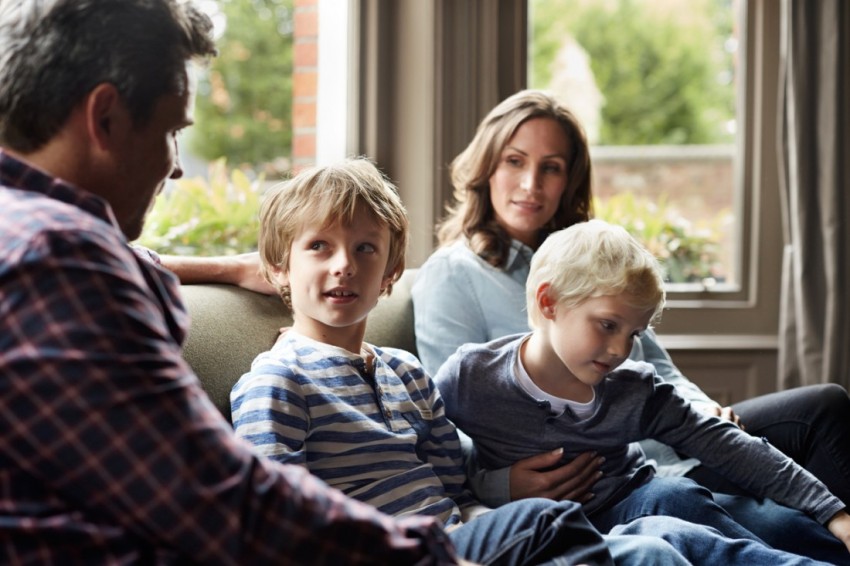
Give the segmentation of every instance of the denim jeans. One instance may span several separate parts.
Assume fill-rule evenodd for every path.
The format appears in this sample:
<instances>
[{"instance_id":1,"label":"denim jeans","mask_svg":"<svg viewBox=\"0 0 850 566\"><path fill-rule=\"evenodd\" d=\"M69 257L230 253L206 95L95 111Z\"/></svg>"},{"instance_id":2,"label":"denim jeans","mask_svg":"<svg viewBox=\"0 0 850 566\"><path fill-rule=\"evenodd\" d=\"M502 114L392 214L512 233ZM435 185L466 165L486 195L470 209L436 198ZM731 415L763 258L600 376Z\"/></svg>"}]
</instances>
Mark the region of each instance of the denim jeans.
<instances>
[{"instance_id":1,"label":"denim jeans","mask_svg":"<svg viewBox=\"0 0 850 566\"><path fill-rule=\"evenodd\" d=\"M654 517L637 519L631 529L641 533L601 536L585 517L580 505L571 501L554 502L548 499L524 499L497 508L449 532L459 555L478 564L518 565L523 564L577 564L631 566L686 566L690 564L669 543L651 533L657 524Z\"/></svg>"},{"instance_id":2,"label":"denim jeans","mask_svg":"<svg viewBox=\"0 0 850 566\"><path fill-rule=\"evenodd\" d=\"M611 556L601 536L585 517L579 504L571 502L556 502L544 499L526 499L505 505L480 516L448 533L461 557L477 563L488 565L575 564L613 564Z\"/></svg>"},{"instance_id":3,"label":"denim jeans","mask_svg":"<svg viewBox=\"0 0 850 566\"><path fill-rule=\"evenodd\" d=\"M611 531L611 535L645 535L658 537L666 541L686 559L696 565L797 566L827 566L827 562L818 562L811 559L773 549L753 540L745 539L731 539L720 534L716 529L692 523L673 517L656 516L640 518L623 525L615 526ZM665 564L665 562L648 562L645 564Z\"/></svg>"},{"instance_id":4,"label":"denim jeans","mask_svg":"<svg viewBox=\"0 0 850 566\"><path fill-rule=\"evenodd\" d=\"M603 533L609 532L614 526L628 523L636 518L651 515L670 516L714 528L724 536L735 539L747 539L762 542L758 537L739 524L713 500L712 495L707 489L686 478L665 478L655 477L634 490L624 498L609 508L593 512L589 518L592 524Z\"/></svg>"},{"instance_id":5,"label":"denim jeans","mask_svg":"<svg viewBox=\"0 0 850 566\"><path fill-rule=\"evenodd\" d=\"M749 496L742 496L714 493L715 501L728 512L739 523L774 548L806 556L838 566L850 566L850 553L842 542L829 532L828 529L803 512L783 506L769 499L759 499Z\"/></svg>"},{"instance_id":6,"label":"denim jeans","mask_svg":"<svg viewBox=\"0 0 850 566\"><path fill-rule=\"evenodd\" d=\"M681 532L669 533L660 529L666 527L663 521L656 522L661 526L649 531L645 524L635 531L640 534L652 533L661 536L686 558L696 564L724 564L731 557L740 556L741 564L808 564L814 562L770 547L756 535L737 522L713 500L712 495L708 490L685 478L654 478L632 492L625 498L611 507L591 514L590 521L603 533L628 533L617 525L629 526L636 518L651 516L661 516L691 522L693 526L685 524L689 536L684 536ZM813 521L796 523L797 528L815 530L824 528ZM682 528L681 521L673 521L668 523ZM754 507L751 512L758 513Z\"/></svg>"},{"instance_id":7,"label":"denim jeans","mask_svg":"<svg viewBox=\"0 0 850 566\"><path fill-rule=\"evenodd\" d=\"M575 564L645 566L651 564L677 566L688 564L669 544L655 536L611 536L603 538L585 517L579 504L572 502L556 502L545 499L524 499L497 508L453 530L449 534L460 556L477 563L487 565ZM648 524L646 531L652 530Z\"/></svg>"}]
</instances>

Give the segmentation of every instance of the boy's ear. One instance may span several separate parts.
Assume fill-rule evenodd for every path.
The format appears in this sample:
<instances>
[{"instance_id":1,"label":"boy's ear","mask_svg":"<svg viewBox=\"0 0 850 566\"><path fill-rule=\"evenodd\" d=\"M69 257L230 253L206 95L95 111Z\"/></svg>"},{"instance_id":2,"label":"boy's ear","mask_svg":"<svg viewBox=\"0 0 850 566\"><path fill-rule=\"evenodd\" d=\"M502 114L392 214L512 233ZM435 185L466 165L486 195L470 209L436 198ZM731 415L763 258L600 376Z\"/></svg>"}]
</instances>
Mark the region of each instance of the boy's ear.
<instances>
[{"instance_id":1,"label":"boy's ear","mask_svg":"<svg viewBox=\"0 0 850 566\"><path fill-rule=\"evenodd\" d=\"M536 299L537 307L543 317L550 320L554 320L557 303L550 294L551 286L547 281L538 286L536 294Z\"/></svg>"},{"instance_id":2,"label":"boy's ear","mask_svg":"<svg viewBox=\"0 0 850 566\"><path fill-rule=\"evenodd\" d=\"M284 268L276 266L272 268L272 276L279 287L285 287L289 285L288 276L288 270L284 269Z\"/></svg>"},{"instance_id":3,"label":"boy's ear","mask_svg":"<svg viewBox=\"0 0 850 566\"><path fill-rule=\"evenodd\" d=\"M381 283L380 290L381 288L381 294L384 294L391 283L396 279L397 275L397 270L393 270L388 273L382 278Z\"/></svg>"}]
</instances>

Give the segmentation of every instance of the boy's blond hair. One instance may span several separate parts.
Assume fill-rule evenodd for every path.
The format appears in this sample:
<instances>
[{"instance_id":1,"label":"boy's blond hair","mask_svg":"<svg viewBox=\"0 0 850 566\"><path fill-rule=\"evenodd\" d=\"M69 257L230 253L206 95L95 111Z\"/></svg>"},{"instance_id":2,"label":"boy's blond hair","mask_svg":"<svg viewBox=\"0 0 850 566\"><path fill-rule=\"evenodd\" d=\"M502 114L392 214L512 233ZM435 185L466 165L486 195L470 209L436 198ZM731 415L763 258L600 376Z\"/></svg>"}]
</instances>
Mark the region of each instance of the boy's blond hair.
<instances>
[{"instance_id":1,"label":"boy's blond hair","mask_svg":"<svg viewBox=\"0 0 850 566\"><path fill-rule=\"evenodd\" d=\"M404 270L405 256L408 240L408 217L395 186L382 174L372 162L364 158L352 158L336 164L305 169L290 179L271 187L266 194L260 210L260 223L258 247L261 260L260 272L264 279L274 286L289 304L287 291L278 284L274 276L276 272L287 270L292 242L305 226L327 227L354 222L357 204L363 204L373 214L373 220L389 227L389 255L385 274L393 276L385 291L387 295Z\"/></svg>"},{"instance_id":2,"label":"boy's blond hair","mask_svg":"<svg viewBox=\"0 0 850 566\"><path fill-rule=\"evenodd\" d=\"M570 308L578 306L587 299L605 296L627 294L630 305L636 308L654 311L650 322L655 322L660 317L665 301L665 293L662 270L656 258L623 228L603 221L593 219L552 233L534 254L526 286L528 318L530 327L535 329L541 321L537 301L537 291L542 283L549 283L551 296L555 303Z\"/></svg>"}]
</instances>

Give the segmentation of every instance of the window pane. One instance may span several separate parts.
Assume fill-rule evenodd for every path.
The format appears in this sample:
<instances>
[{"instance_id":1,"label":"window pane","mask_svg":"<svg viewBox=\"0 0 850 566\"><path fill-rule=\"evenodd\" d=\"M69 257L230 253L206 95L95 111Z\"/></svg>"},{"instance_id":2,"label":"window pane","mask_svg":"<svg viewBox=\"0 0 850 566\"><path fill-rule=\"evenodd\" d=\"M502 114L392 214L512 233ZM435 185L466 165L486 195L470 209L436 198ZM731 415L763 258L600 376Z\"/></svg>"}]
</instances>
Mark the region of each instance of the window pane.
<instances>
[{"instance_id":1,"label":"window pane","mask_svg":"<svg viewBox=\"0 0 850 566\"><path fill-rule=\"evenodd\" d=\"M236 253L256 249L260 192L267 181L279 180L290 168L292 152L293 0L201 0L200 5L214 20L219 55L206 67L200 69L195 107L195 123L179 141L184 178L169 183L148 218L140 243L163 253L210 255Z\"/></svg>"},{"instance_id":2,"label":"window pane","mask_svg":"<svg viewBox=\"0 0 850 566\"><path fill-rule=\"evenodd\" d=\"M586 128L592 147L596 216L624 225L664 261L670 283L700 283L717 290L738 288L738 244L733 238L739 216L736 206L734 175L737 31L732 0L529 0L529 87L550 90L575 112Z\"/></svg>"}]
</instances>

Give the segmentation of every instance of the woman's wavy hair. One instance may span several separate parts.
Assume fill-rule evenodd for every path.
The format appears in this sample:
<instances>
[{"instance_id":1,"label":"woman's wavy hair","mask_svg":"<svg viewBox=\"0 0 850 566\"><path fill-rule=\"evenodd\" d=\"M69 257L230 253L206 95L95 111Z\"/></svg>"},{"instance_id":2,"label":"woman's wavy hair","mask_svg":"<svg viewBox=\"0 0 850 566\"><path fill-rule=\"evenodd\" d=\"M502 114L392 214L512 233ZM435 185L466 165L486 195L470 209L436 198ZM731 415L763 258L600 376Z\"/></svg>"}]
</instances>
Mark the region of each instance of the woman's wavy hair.
<instances>
[{"instance_id":1,"label":"woman's wavy hair","mask_svg":"<svg viewBox=\"0 0 850 566\"><path fill-rule=\"evenodd\" d=\"M447 214L437 227L438 245L445 246L463 237L467 238L471 249L494 267L504 267L511 241L508 234L496 221L490 196L489 180L497 168L502 151L521 125L532 118L551 118L560 124L567 138L570 153L567 165L567 186L559 207L551 219L541 230L540 243L548 233L589 219L592 214L591 189L591 165L587 140L583 129L576 117L550 94L537 90L523 90L509 97L492 109L479 125L472 141L451 163L450 173L454 190L454 202L447 207Z\"/></svg>"}]
</instances>

